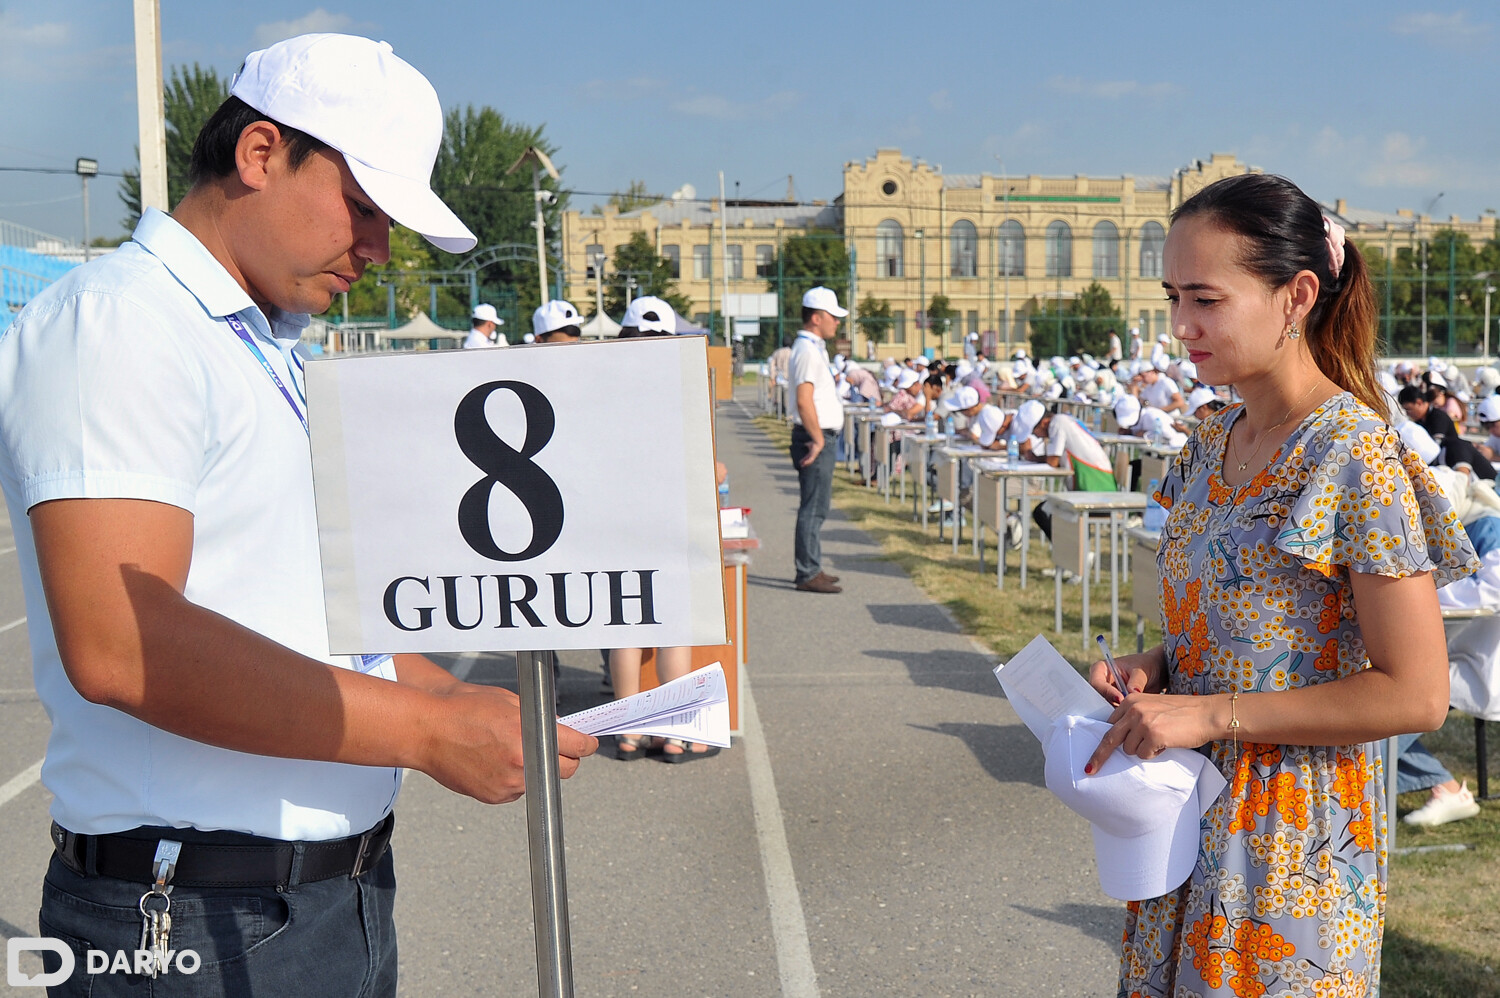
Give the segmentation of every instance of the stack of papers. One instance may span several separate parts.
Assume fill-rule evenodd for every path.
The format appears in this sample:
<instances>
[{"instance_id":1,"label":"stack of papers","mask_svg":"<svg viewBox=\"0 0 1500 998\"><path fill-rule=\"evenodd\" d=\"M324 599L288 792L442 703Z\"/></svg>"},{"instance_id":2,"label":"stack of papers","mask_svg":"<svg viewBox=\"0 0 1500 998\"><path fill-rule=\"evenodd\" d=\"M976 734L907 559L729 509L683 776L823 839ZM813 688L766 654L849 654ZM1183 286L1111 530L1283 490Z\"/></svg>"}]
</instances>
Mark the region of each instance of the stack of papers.
<instances>
[{"instance_id":1,"label":"stack of papers","mask_svg":"<svg viewBox=\"0 0 1500 998\"><path fill-rule=\"evenodd\" d=\"M656 688L560 718L559 723L591 735L640 734L728 748L731 744L727 687L721 663L716 662Z\"/></svg>"},{"instance_id":2,"label":"stack of papers","mask_svg":"<svg viewBox=\"0 0 1500 998\"><path fill-rule=\"evenodd\" d=\"M1008 662L995 667L994 672L1015 712L1044 746L1056 720L1069 715L1107 721L1113 711L1109 704L1042 635L1038 635Z\"/></svg>"}]
</instances>

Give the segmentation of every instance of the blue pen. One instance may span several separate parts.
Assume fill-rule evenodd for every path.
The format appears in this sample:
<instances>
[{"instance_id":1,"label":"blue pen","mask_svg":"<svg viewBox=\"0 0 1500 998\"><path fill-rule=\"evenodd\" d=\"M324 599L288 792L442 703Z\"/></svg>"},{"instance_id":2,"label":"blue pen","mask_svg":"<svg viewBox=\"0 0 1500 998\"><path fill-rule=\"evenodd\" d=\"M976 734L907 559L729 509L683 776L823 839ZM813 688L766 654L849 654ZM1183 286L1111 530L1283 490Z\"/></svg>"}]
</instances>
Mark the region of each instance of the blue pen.
<instances>
[{"instance_id":1,"label":"blue pen","mask_svg":"<svg viewBox=\"0 0 1500 998\"><path fill-rule=\"evenodd\" d=\"M1115 662L1104 636L1100 634L1095 637L1099 645L1116 684L1121 692L1122 697L1128 696L1130 692L1127 679Z\"/></svg>"}]
</instances>

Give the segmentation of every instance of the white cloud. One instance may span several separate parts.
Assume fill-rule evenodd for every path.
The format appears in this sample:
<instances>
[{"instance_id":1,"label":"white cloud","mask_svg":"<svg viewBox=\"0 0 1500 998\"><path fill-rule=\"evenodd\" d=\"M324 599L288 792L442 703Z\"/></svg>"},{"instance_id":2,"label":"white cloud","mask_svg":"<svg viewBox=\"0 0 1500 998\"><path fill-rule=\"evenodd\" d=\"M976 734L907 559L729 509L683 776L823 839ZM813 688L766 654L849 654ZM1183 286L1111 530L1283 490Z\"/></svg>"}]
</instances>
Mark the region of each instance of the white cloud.
<instances>
[{"instance_id":1,"label":"white cloud","mask_svg":"<svg viewBox=\"0 0 1500 998\"><path fill-rule=\"evenodd\" d=\"M796 105L801 99L801 95L794 91L776 92L762 99L751 101L736 101L722 95L704 94L687 97L671 103L672 110L684 115L722 120L768 119Z\"/></svg>"},{"instance_id":2,"label":"white cloud","mask_svg":"<svg viewBox=\"0 0 1500 998\"><path fill-rule=\"evenodd\" d=\"M931 94L928 99L930 104L935 111L945 112L953 109L953 103L949 91L944 89Z\"/></svg>"},{"instance_id":3,"label":"white cloud","mask_svg":"<svg viewBox=\"0 0 1500 998\"><path fill-rule=\"evenodd\" d=\"M28 25L20 23L20 16L12 11L0 10L0 51L34 47L56 47L67 43L71 36L69 24L62 22L47 22Z\"/></svg>"},{"instance_id":4,"label":"white cloud","mask_svg":"<svg viewBox=\"0 0 1500 998\"><path fill-rule=\"evenodd\" d=\"M1049 88L1062 93L1111 100L1116 100L1127 97L1159 98L1173 95L1179 92L1179 87L1169 82L1143 83L1133 80L1107 81L1088 81L1076 76L1055 76L1048 80Z\"/></svg>"},{"instance_id":5,"label":"white cloud","mask_svg":"<svg viewBox=\"0 0 1500 998\"><path fill-rule=\"evenodd\" d=\"M1471 48L1488 42L1492 31L1491 24L1473 22L1466 11L1461 10L1451 13L1421 12L1402 15L1392 22L1391 29L1396 34L1411 37L1418 37L1435 46L1443 48Z\"/></svg>"},{"instance_id":6,"label":"white cloud","mask_svg":"<svg viewBox=\"0 0 1500 998\"><path fill-rule=\"evenodd\" d=\"M1427 138L1399 131L1388 132L1379 136L1344 136L1331 126L1324 126L1315 137L1310 147L1316 159L1353 177L1359 184L1370 188L1436 190L1484 189L1489 186L1489 179L1471 164L1442 154L1429 152Z\"/></svg>"},{"instance_id":7,"label":"white cloud","mask_svg":"<svg viewBox=\"0 0 1500 998\"><path fill-rule=\"evenodd\" d=\"M577 91L581 97L589 101L602 102L607 101L614 102L635 100L656 94L666 89L668 85L664 79L643 76L626 79L593 79L580 84Z\"/></svg>"},{"instance_id":8,"label":"white cloud","mask_svg":"<svg viewBox=\"0 0 1500 998\"><path fill-rule=\"evenodd\" d=\"M257 26L254 33L256 45L266 46L301 34L345 31L353 25L353 19L346 14L332 13L320 7L299 18L265 23Z\"/></svg>"}]
</instances>

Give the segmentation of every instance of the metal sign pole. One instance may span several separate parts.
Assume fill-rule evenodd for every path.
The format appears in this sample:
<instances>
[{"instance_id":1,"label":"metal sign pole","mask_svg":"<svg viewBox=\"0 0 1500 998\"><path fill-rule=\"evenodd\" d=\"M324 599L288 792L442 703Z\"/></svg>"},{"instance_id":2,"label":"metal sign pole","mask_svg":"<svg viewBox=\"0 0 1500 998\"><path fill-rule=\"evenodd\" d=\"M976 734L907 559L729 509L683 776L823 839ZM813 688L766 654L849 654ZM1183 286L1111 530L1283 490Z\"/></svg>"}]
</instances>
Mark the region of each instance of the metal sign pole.
<instances>
[{"instance_id":1,"label":"metal sign pole","mask_svg":"<svg viewBox=\"0 0 1500 998\"><path fill-rule=\"evenodd\" d=\"M570 998L574 995L562 825L556 725L555 652L517 652L526 798L538 986L540 998Z\"/></svg>"}]
</instances>

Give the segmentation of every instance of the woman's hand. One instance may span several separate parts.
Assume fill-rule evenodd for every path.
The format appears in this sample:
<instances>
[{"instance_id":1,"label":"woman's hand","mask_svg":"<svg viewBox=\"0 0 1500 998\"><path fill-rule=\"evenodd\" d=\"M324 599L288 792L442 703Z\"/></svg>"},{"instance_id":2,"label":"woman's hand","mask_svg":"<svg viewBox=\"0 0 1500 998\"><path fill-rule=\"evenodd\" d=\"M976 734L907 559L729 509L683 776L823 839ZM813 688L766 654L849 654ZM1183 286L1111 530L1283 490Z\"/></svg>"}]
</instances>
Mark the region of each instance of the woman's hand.
<instances>
[{"instance_id":1,"label":"woman's hand","mask_svg":"<svg viewBox=\"0 0 1500 998\"><path fill-rule=\"evenodd\" d=\"M1167 673L1164 649L1159 645L1143 653L1118 656L1115 661L1125 676L1130 692L1159 693L1166 689ZM1113 706L1118 706L1125 698L1125 692L1118 690L1106 661L1100 660L1092 664L1089 673L1089 683Z\"/></svg>"},{"instance_id":2,"label":"woman's hand","mask_svg":"<svg viewBox=\"0 0 1500 998\"><path fill-rule=\"evenodd\" d=\"M1133 693L1113 711L1109 719L1113 726L1105 735L1085 768L1085 773L1096 773L1116 747L1143 759L1150 759L1173 747L1196 748L1221 735L1228 728L1227 696L1154 695L1142 693Z\"/></svg>"}]
</instances>

